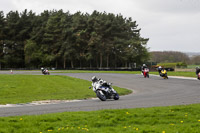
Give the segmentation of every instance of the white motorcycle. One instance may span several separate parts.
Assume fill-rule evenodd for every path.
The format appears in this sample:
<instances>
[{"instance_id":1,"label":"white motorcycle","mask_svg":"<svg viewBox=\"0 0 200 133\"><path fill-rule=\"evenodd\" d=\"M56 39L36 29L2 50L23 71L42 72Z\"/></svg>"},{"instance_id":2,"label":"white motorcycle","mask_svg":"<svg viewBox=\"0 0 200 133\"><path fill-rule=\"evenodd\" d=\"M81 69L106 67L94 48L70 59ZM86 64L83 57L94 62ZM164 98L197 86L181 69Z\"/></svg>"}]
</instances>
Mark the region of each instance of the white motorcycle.
<instances>
[{"instance_id":1,"label":"white motorcycle","mask_svg":"<svg viewBox=\"0 0 200 133\"><path fill-rule=\"evenodd\" d=\"M111 99L118 100L119 98L119 94L112 88L111 83L110 83L104 82L106 83L102 83L100 87L98 87L95 91L97 97L102 101L106 101L107 99Z\"/></svg>"}]
</instances>

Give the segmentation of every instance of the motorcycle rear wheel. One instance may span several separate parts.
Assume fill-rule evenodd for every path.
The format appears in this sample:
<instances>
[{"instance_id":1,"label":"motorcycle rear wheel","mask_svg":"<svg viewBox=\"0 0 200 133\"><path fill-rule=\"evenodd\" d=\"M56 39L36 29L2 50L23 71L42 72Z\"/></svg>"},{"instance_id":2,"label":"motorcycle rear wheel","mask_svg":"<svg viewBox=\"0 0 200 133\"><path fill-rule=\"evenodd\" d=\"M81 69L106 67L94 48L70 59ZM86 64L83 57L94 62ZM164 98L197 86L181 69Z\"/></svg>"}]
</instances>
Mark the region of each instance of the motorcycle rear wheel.
<instances>
[{"instance_id":1,"label":"motorcycle rear wheel","mask_svg":"<svg viewBox=\"0 0 200 133\"><path fill-rule=\"evenodd\" d=\"M118 100L119 98L119 94L117 92L114 96L114 100Z\"/></svg>"}]
</instances>

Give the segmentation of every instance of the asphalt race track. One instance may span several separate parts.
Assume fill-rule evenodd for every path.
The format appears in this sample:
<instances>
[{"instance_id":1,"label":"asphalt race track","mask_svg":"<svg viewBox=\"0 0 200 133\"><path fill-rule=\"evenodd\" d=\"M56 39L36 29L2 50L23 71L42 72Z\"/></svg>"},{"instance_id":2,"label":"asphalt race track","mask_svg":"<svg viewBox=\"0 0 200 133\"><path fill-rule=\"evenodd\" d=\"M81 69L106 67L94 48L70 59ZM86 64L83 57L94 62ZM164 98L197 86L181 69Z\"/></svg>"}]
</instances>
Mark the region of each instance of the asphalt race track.
<instances>
[{"instance_id":1,"label":"asphalt race track","mask_svg":"<svg viewBox=\"0 0 200 133\"><path fill-rule=\"evenodd\" d=\"M0 107L0 117L5 116L28 115L36 115L40 114L60 112L75 111L87 111L107 109L115 109L134 108L149 107L162 106L179 105L183 105L195 103L200 103L200 83L197 79L191 78L177 78L171 77L167 80L162 79L161 77L157 76L150 75L150 78L145 78L141 75L126 74L94 73L51 73L51 75L63 75L70 76L83 79L90 80L92 76L96 76L105 80L109 82L112 82L114 86L117 86L133 90L133 93L125 96L120 96L120 99L116 101L112 100L108 100L103 102L96 98L92 99L84 100L80 100L68 102L55 103L51 104L45 104L37 105L27 104L4 107ZM41 74L38 72L32 72L32 74ZM18 72L18 74L26 74L23 72ZM5 72L0 72L1 73L7 73Z\"/></svg>"}]
</instances>

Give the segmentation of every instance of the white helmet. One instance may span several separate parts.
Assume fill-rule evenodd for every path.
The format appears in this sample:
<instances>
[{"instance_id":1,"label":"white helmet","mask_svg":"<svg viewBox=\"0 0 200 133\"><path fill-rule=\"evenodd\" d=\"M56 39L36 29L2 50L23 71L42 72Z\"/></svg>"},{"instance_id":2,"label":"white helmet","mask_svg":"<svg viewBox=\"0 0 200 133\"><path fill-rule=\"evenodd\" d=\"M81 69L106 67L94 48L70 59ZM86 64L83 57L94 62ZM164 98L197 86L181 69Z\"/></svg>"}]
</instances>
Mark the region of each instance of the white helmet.
<instances>
[{"instance_id":1,"label":"white helmet","mask_svg":"<svg viewBox=\"0 0 200 133\"><path fill-rule=\"evenodd\" d=\"M96 82L97 80L96 76L93 76L92 78L92 82Z\"/></svg>"},{"instance_id":2,"label":"white helmet","mask_svg":"<svg viewBox=\"0 0 200 133\"><path fill-rule=\"evenodd\" d=\"M102 79L98 82L102 85L104 81Z\"/></svg>"}]
</instances>

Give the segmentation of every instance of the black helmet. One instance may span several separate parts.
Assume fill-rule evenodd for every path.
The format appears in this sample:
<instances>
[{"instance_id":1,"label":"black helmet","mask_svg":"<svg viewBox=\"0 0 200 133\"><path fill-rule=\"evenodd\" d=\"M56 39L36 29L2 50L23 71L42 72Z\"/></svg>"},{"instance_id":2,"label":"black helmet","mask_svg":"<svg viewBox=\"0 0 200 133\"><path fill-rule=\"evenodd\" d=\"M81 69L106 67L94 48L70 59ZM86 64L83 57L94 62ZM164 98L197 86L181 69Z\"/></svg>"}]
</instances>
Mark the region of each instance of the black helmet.
<instances>
[{"instance_id":1,"label":"black helmet","mask_svg":"<svg viewBox=\"0 0 200 133\"><path fill-rule=\"evenodd\" d=\"M96 82L97 80L96 76L93 76L92 78L92 82Z\"/></svg>"}]
</instances>

